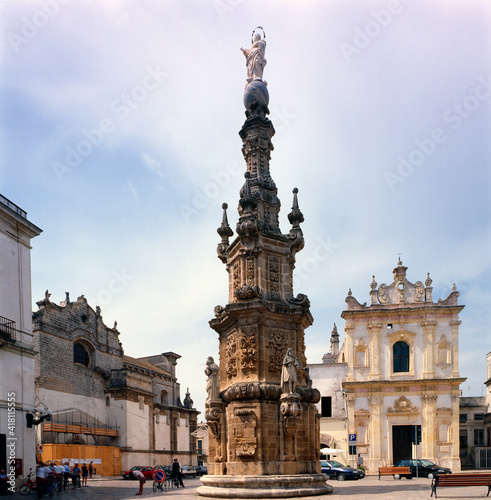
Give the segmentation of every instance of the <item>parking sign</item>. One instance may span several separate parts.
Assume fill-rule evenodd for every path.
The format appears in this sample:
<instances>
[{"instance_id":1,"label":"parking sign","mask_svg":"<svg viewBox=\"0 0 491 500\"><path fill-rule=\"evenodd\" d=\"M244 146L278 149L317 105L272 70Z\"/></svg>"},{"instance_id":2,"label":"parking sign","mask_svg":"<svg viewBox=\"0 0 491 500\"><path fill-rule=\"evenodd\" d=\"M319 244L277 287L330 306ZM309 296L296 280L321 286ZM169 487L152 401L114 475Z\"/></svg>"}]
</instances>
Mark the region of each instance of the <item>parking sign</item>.
<instances>
[{"instance_id":1,"label":"parking sign","mask_svg":"<svg viewBox=\"0 0 491 500\"><path fill-rule=\"evenodd\" d=\"M356 444L356 434L349 434L349 444L352 445Z\"/></svg>"}]
</instances>

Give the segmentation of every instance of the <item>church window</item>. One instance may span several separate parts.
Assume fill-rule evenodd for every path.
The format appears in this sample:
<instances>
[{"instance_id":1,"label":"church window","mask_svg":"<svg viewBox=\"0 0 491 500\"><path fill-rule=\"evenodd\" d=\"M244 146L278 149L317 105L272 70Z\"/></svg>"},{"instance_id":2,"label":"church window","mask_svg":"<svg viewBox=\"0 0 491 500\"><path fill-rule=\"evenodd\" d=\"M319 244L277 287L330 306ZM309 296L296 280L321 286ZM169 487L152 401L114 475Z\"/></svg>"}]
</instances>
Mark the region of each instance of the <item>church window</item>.
<instances>
[{"instance_id":1,"label":"church window","mask_svg":"<svg viewBox=\"0 0 491 500\"><path fill-rule=\"evenodd\" d=\"M467 421L467 414L460 414L459 422L462 423L466 423Z\"/></svg>"},{"instance_id":2,"label":"church window","mask_svg":"<svg viewBox=\"0 0 491 500\"><path fill-rule=\"evenodd\" d=\"M73 353L74 359L74 363L82 364L83 365L87 367L89 366L90 360L89 354L85 347L80 343L75 343L74 346Z\"/></svg>"},{"instance_id":3,"label":"church window","mask_svg":"<svg viewBox=\"0 0 491 500\"><path fill-rule=\"evenodd\" d=\"M483 421L484 419L484 414L482 413L478 413L474 414L474 420L478 420Z\"/></svg>"},{"instance_id":4,"label":"church window","mask_svg":"<svg viewBox=\"0 0 491 500\"><path fill-rule=\"evenodd\" d=\"M409 348L408 344L402 341L399 341L394 344L393 349L393 372L409 372Z\"/></svg>"},{"instance_id":5,"label":"church window","mask_svg":"<svg viewBox=\"0 0 491 500\"><path fill-rule=\"evenodd\" d=\"M321 397L321 417L332 417L332 398L330 397Z\"/></svg>"}]
</instances>

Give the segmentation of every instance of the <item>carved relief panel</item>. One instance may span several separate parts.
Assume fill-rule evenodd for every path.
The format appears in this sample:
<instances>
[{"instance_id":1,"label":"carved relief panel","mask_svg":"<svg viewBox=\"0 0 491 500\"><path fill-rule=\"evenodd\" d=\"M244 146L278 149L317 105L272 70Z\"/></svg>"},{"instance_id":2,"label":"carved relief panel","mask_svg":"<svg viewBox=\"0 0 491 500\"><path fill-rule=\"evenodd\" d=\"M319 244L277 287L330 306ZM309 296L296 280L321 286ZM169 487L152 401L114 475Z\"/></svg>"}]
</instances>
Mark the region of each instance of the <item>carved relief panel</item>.
<instances>
[{"instance_id":1,"label":"carved relief panel","mask_svg":"<svg viewBox=\"0 0 491 500\"><path fill-rule=\"evenodd\" d=\"M280 299L280 261L279 257L272 255L268 256L268 267L270 295L272 299Z\"/></svg>"},{"instance_id":2,"label":"carved relief panel","mask_svg":"<svg viewBox=\"0 0 491 500\"><path fill-rule=\"evenodd\" d=\"M225 349L226 353L226 374L229 379L237 376L237 361L236 357L237 353L237 345L236 332L234 331L227 336Z\"/></svg>"},{"instance_id":3,"label":"carved relief panel","mask_svg":"<svg viewBox=\"0 0 491 500\"><path fill-rule=\"evenodd\" d=\"M257 350L256 327L240 327L239 346L239 361L240 367L243 373L247 374L251 371L256 370L257 362Z\"/></svg>"},{"instance_id":4,"label":"carved relief panel","mask_svg":"<svg viewBox=\"0 0 491 500\"><path fill-rule=\"evenodd\" d=\"M269 349L269 371L275 373L281 371L283 359L287 349L288 341L287 333L283 331L274 329L269 332L269 341L268 345Z\"/></svg>"},{"instance_id":5,"label":"carved relief panel","mask_svg":"<svg viewBox=\"0 0 491 500\"><path fill-rule=\"evenodd\" d=\"M234 435L233 440L235 452L238 457L249 458L253 458L256 453L257 445L257 438L256 434L257 422L257 417L253 409L249 408L237 408L234 415L240 419L240 425L234 427Z\"/></svg>"}]
</instances>

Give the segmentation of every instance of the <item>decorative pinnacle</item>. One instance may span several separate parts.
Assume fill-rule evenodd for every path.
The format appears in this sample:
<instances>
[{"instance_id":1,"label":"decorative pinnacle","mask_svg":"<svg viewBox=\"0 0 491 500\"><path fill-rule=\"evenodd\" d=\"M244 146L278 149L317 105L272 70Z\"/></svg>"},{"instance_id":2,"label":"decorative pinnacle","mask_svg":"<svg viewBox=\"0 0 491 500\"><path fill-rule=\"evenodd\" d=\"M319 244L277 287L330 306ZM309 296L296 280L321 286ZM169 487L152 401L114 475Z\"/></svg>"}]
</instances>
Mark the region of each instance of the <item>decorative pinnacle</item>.
<instances>
[{"instance_id":1,"label":"decorative pinnacle","mask_svg":"<svg viewBox=\"0 0 491 500\"><path fill-rule=\"evenodd\" d=\"M297 194L299 189L295 187L292 191L293 193L293 197L292 212L288 213L288 218L290 222L294 228L298 228L300 223L304 222L304 217L302 213L299 208Z\"/></svg>"},{"instance_id":2,"label":"decorative pinnacle","mask_svg":"<svg viewBox=\"0 0 491 500\"><path fill-rule=\"evenodd\" d=\"M371 289L374 290L377 288L377 282L375 280L375 275L372 276L372 281L370 285Z\"/></svg>"},{"instance_id":3,"label":"decorative pinnacle","mask_svg":"<svg viewBox=\"0 0 491 500\"><path fill-rule=\"evenodd\" d=\"M239 203L244 211L251 213L253 209L257 208L257 204L256 200L252 197L250 189L250 179L251 175L249 171L244 173L245 180L246 178L245 184L244 193L242 197L240 198Z\"/></svg>"},{"instance_id":4,"label":"decorative pinnacle","mask_svg":"<svg viewBox=\"0 0 491 500\"><path fill-rule=\"evenodd\" d=\"M427 275L427 279L425 280L425 284L427 287L431 286L432 282L432 279L430 278L430 274L428 271Z\"/></svg>"},{"instance_id":5,"label":"decorative pinnacle","mask_svg":"<svg viewBox=\"0 0 491 500\"><path fill-rule=\"evenodd\" d=\"M228 222L227 213L226 211L228 207L228 203L224 203L222 204L223 214L221 226L217 229L218 234L221 236L222 240L223 243L227 243L228 245L228 238L232 236L233 236L233 231L230 227Z\"/></svg>"}]
</instances>

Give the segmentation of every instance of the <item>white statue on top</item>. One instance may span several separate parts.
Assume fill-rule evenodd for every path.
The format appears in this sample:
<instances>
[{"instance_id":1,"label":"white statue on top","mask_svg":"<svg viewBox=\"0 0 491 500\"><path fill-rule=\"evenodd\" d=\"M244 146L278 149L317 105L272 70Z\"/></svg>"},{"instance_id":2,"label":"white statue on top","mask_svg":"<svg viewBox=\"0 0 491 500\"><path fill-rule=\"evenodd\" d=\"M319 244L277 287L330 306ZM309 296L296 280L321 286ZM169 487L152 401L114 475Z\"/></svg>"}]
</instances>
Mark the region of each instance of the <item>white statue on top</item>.
<instances>
[{"instance_id":1,"label":"white statue on top","mask_svg":"<svg viewBox=\"0 0 491 500\"><path fill-rule=\"evenodd\" d=\"M249 83L254 80L260 80L267 84L263 80L263 71L266 64L265 54L266 44L265 40L262 40L260 34L256 32L253 43L250 49L246 49L242 48L240 49L244 54L246 58L247 74L247 82Z\"/></svg>"}]
</instances>

